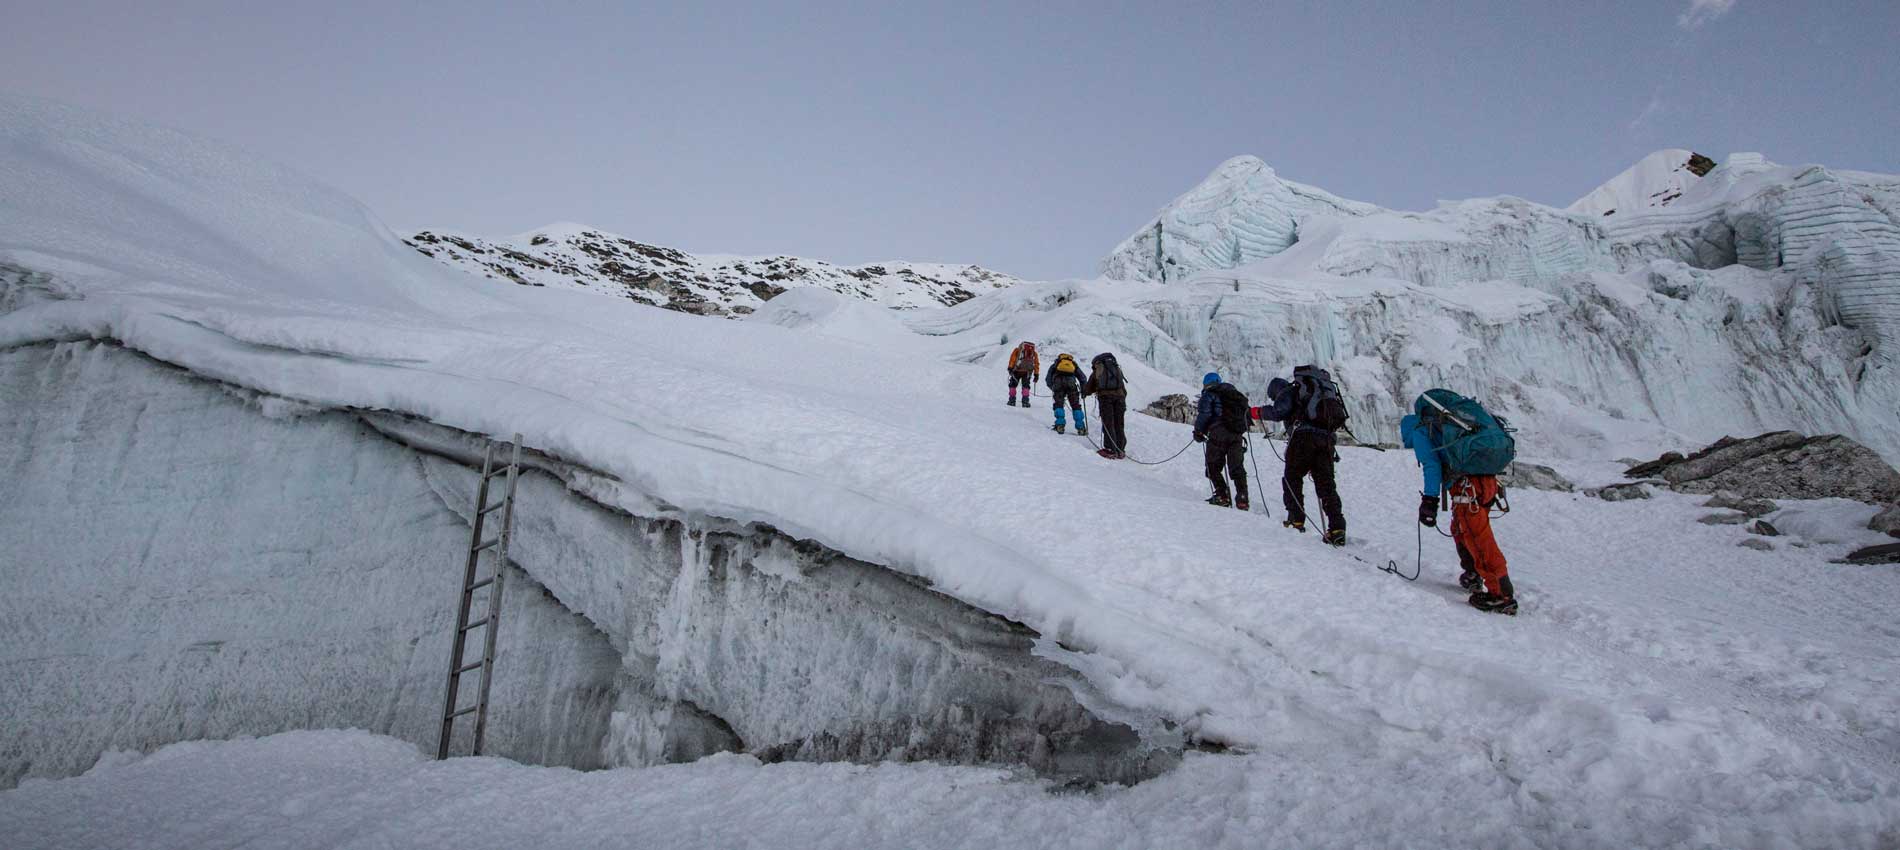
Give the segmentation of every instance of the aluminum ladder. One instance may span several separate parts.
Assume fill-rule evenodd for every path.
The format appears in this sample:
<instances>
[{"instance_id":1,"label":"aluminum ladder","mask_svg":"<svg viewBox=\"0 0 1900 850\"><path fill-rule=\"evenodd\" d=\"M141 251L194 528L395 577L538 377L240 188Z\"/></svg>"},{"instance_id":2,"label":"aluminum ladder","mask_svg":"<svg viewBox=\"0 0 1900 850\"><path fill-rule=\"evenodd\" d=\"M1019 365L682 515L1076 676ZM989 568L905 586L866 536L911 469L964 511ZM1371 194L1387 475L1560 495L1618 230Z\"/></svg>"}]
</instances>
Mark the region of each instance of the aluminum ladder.
<instances>
[{"instance_id":1,"label":"aluminum ladder","mask_svg":"<svg viewBox=\"0 0 1900 850\"><path fill-rule=\"evenodd\" d=\"M512 509L520 467L521 435L515 433L508 448L508 463L496 468L496 443L487 442L474 507L471 536L467 552L450 659L438 747L438 759L448 759L456 719L474 713L472 754L481 755L496 651L496 636L512 521ZM458 707L461 678L477 671L481 672L475 703ZM466 662L466 640L477 629L483 630L480 661ZM477 591L486 588L486 613L481 619L470 621ZM501 511L499 534L484 541L484 530L489 514ZM506 476L500 501L489 503L492 480ZM492 550L492 570L481 573L482 553Z\"/></svg>"}]
</instances>

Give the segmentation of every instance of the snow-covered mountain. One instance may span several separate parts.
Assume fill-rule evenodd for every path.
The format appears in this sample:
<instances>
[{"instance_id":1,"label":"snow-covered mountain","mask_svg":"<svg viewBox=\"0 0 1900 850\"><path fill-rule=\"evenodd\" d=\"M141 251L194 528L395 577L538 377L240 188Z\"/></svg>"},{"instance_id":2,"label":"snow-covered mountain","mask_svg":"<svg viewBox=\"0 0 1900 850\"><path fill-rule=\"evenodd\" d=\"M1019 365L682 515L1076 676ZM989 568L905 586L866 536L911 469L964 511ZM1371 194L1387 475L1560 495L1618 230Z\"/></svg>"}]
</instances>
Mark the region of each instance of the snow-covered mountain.
<instances>
[{"instance_id":1,"label":"snow-covered mountain","mask_svg":"<svg viewBox=\"0 0 1900 850\"><path fill-rule=\"evenodd\" d=\"M1666 275L1701 312L1675 314L1661 286L1600 275L1574 303L1530 285L1312 274L1329 249L1417 221L1375 213L1301 224L1298 243L1223 278L1022 283L948 307L894 311L819 287L794 288L734 322L551 287L502 286L422 258L355 200L292 171L186 135L50 103L0 96L0 728L0 787L0 809L3 833L23 846L265 844L606 845L636 843L862 846L1324 846L1882 846L1900 831L1900 652L1891 620L1900 572L1827 563L1862 542L1873 505L1793 501L1764 516L1789 533L1755 538L1682 493L1625 503L1525 489L1497 525L1524 610L1509 620L1466 606L1449 545L1415 524L1417 469L1409 454L1343 447L1340 476L1352 544L1337 550L1273 521L1274 445L1254 440L1256 512L1211 509L1186 425L1130 416L1130 464L1101 460L1085 437L1050 433L1047 408L1004 408L1000 365L1015 339L1122 354L1136 403L1186 388L1173 374L1209 352L1251 365L1373 344L1380 300L1410 337L1394 368L1455 368L1472 345L1546 356L1538 385L1559 386L1599 352L1575 330L1762 318L1778 301L1743 301L1771 273L1743 266ZM524 445L486 758L427 762L415 746L434 744L482 444L517 433ZM1568 461L1562 469L1588 486L1619 476L1607 463ZM1557 227L1566 214L1525 209L1523 231ZM1397 264L1418 246L1390 244L1361 257ZM1467 205L1483 221L1517 208L1496 200ZM1417 559L1415 584L1373 566ZM609 771L539 770L509 760Z\"/></svg>"},{"instance_id":2,"label":"snow-covered mountain","mask_svg":"<svg viewBox=\"0 0 1900 850\"><path fill-rule=\"evenodd\" d=\"M1373 205L1345 200L1312 186L1283 180L1263 161L1254 156L1239 156L1222 163L1200 184L1168 205L1155 219L1121 242L1103 263L1104 275L1113 279L1167 281L1181 280L1202 269L1236 267L1280 253L1299 241L1299 222L1315 215L1360 216L1378 211Z\"/></svg>"},{"instance_id":3,"label":"snow-covered mountain","mask_svg":"<svg viewBox=\"0 0 1900 850\"><path fill-rule=\"evenodd\" d=\"M972 265L906 262L888 262L851 266L789 256L749 257L691 254L670 248L645 244L585 225L554 224L500 241L439 230L422 230L403 240L424 255L464 271L525 285L574 289L615 295L663 308L703 315L744 315L789 288L817 287L897 308L952 305L986 292L1018 283L1014 277Z\"/></svg>"},{"instance_id":4,"label":"snow-covered mountain","mask_svg":"<svg viewBox=\"0 0 1900 850\"><path fill-rule=\"evenodd\" d=\"M1667 206L1682 197L1696 181L1717 167L1715 161L1698 153L1685 149L1666 149L1654 152L1565 208L1568 212L1597 216L1611 216L1622 210L1626 216L1651 208Z\"/></svg>"},{"instance_id":5,"label":"snow-covered mountain","mask_svg":"<svg viewBox=\"0 0 1900 850\"><path fill-rule=\"evenodd\" d=\"M1183 382L1211 367L1235 374L1250 393L1301 362L1320 361L1345 378L1358 434L1391 441L1396 421L1419 391L1432 386L1457 387L1506 408L1539 452L1600 455L1702 444L1724 434L1786 429L1847 434L1900 460L1900 249L1893 199L1900 178L1812 166L1782 167L1743 153L1698 177L1699 162L1687 151L1665 151L1647 159L1578 203L1587 211L1604 202L1621 206L1613 216L1567 211L1506 197L1453 202L1421 214L1382 210L1277 179L1254 159L1231 160L1137 231L1102 263L1108 278L1167 285L1122 299L1144 322L1115 321L1112 342Z\"/></svg>"}]
</instances>

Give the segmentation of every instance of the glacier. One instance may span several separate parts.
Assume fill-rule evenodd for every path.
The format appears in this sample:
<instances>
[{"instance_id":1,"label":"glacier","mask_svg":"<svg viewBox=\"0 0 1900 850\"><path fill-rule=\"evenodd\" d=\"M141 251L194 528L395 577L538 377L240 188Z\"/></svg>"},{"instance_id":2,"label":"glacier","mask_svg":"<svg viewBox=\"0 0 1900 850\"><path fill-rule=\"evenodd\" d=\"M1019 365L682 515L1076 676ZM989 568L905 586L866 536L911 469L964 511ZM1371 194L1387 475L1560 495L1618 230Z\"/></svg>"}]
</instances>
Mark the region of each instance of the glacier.
<instances>
[{"instance_id":1,"label":"glacier","mask_svg":"<svg viewBox=\"0 0 1900 850\"><path fill-rule=\"evenodd\" d=\"M1779 166L1751 153L1689 167L1690 151L1660 151L1565 211L1509 197L1449 202L1427 213L1394 212L1346 202L1277 178L1248 159L1229 161L1103 260L1103 273L1127 288L1104 313L1137 308L1170 338L1130 326L1121 346L1182 383L1209 369L1242 376L1241 389L1258 394L1270 376L1316 361L1345 378L1355 430L1363 440L1393 443L1396 421L1421 389L1448 385L1497 405L1513 417L1532 451L1553 456L1610 457L1700 445L1722 435L1785 429L1848 434L1892 459L1900 459L1900 232L1893 214L1893 177L1807 166Z\"/></svg>"},{"instance_id":2,"label":"glacier","mask_svg":"<svg viewBox=\"0 0 1900 850\"><path fill-rule=\"evenodd\" d=\"M1137 397L1182 390L1181 368L1216 356L1264 367L1279 358L1356 351L1355 406L1390 366L1458 374L1479 345L1545 353L1492 379L1524 381L1538 417L1620 444L1673 438L1644 408L1617 419L1544 374L1589 376L1627 361L1612 342L1652 344L1655 363L1682 353L1643 324L1672 320L1732 347L1719 317L1776 328L1760 346L1816 345L1814 375L1845 375L1866 333L1834 322L1812 286L1788 297L1789 270L1591 255L1594 237L1565 237L1497 264L1524 279L1422 281L1312 272L1343 234L1492 237L1369 210L1303 223L1292 246L1241 267L1167 279L1024 282L947 307L891 311L819 287L787 291L739 322L461 273L420 255L354 201L291 171L185 135L45 102L0 96L0 351L5 387L0 564L0 727L20 731L0 800L0 832L55 846L85 835L174 847L243 841L398 843L419 817L442 827L413 843L597 845L636 835L727 846L767 835L836 845L1197 844L1596 846L1881 846L1900 833L1900 658L1890 617L1900 573L1828 563L1873 536L1826 502L1784 504L1790 534L1769 540L1694 521L1707 510L1681 493L1621 504L1533 489L1497 524L1525 610L1516 620L1476 616L1455 586L1450 548L1415 524L1417 468L1404 454L1343 446L1341 480L1354 545L1334 551L1255 512L1210 509L1198 465L1106 463L1081 438L1047 432L1047 410L1002 407L1001 363L1014 339L1123 354ZM468 508L472 459L483 440L516 432L528 453L501 663L498 758L425 759ZM1192 445L1186 426L1132 416L1130 454L1148 461ZM1535 209L1498 243L1586 225ZM1617 479L1603 457L1555 460L1582 487ZM1535 285L1543 265L1633 262L1571 274L1572 287ZM1407 584L1378 567L1417 558L1423 576ZM1270 472L1277 443L1257 434L1250 455ZM1592 354L1573 321L1611 337ZM1470 205L1475 221L1515 202Z\"/></svg>"}]
</instances>

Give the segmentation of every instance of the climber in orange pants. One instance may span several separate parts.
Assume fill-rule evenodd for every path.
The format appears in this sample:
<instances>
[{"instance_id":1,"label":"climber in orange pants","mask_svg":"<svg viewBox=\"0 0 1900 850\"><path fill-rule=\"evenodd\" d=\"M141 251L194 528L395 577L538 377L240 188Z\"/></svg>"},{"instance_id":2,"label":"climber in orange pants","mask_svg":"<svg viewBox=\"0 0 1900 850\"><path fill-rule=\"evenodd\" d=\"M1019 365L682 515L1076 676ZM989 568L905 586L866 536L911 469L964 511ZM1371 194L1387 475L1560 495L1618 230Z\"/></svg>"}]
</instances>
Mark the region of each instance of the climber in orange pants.
<instances>
[{"instance_id":1,"label":"climber in orange pants","mask_svg":"<svg viewBox=\"0 0 1900 850\"><path fill-rule=\"evenodd\" d=\"M1405 416L1400 425L1403 445L1414 450L1424 475L1418 520L1421 525L1435 528L1442 497L1449 501L1452 513L1451 532L1463 570L1458 580L1460 586L1470 593L1469 605L1482 611L1510 615L1517 614L1518 606L1505 558L1491 529L1490 512L1501 503L1501 488L1495 475L1457 475L1446 481L1447 471L1439 459L1438 451L1418 414ZM1426 404L1422 396L1418 406Z\"/></svg>"},{"instance_id":2,"label":"climber in orange pants","mask_svg":"<svg viewBox=\"0 0 1900 850\"><path fill-rule=\"evenodd\" d=\"M1473 475L1458 479L1449 488L1452 516L1450 530L1465 572L1477 574L1489 595L1514 600L1514 594L1507 568L1507 562L1493 535L1490 520L1490 510L1498 503L1499 487L1495 476Z\"/></svg>"}]
</instances>

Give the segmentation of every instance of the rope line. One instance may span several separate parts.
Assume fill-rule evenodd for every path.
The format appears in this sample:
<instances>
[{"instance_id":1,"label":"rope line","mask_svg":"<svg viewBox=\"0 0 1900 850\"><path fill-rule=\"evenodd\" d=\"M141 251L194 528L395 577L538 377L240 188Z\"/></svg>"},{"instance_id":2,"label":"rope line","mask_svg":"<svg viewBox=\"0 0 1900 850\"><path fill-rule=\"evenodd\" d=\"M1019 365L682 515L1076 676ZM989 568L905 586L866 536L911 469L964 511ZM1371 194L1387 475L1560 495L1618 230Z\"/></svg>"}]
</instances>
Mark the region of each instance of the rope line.
<instances>
[{"instance_id":1,"label":"rope line","mask_svg":"<svg viewBox=\"0 0 1900 850\"><path fill-rule=\"evenodd\" d=\"M1122 454L1124 459L1141 465L1156 466L1165 464L1179 457L1195 444L1192 439L1180 450L1160 461L1143 461L1127 455L1124 447ZM1085 411L1088 405L1094 405L1094 417L1098 424L1102 422L1099 412L1099 403L1092 395L1085 405ZM1105 449L1103 445L1096 443L1092 434L1082 434L1098 451Z\"/></svg>"}]
</instances>

